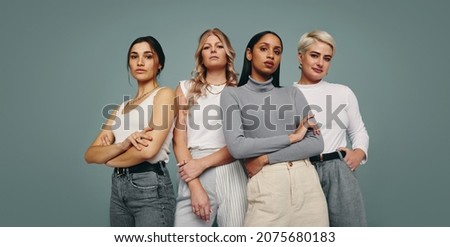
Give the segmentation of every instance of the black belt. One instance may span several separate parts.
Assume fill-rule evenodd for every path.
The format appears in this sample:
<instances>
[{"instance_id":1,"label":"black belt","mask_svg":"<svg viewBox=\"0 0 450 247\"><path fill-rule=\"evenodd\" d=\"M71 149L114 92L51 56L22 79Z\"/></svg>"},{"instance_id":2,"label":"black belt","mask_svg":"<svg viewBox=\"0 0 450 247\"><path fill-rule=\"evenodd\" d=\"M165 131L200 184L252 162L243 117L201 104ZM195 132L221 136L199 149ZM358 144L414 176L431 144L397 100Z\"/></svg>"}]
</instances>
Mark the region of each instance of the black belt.
<instances>
[{"instance_id":1,"label":"black belt","mask_svg":"<svg viewBox=\"0 0 450 247\"><path fill-rule=\"evenodd\" d=\"M118 176L123 175L129 173L136 173L151 172L149 171L154 172L159 175L164 175L163 169L165 166L165 162L163 161L157 161L159 162L153 164L146 161L145 161L141 163L131 167L125 168L115 168L114 170L115 174L120 175Z\"/></svg>"},{"instance_id":2,"label":"black belt","mask_svg":"<svg viewBox=\"0 0 450 247\"><path fill-rule=\"evenodd\" d=\"M338 151L330 153L322 154L315 156L309 158L311 162L319 162L331 160L336 159L340 159L341 157L345 157L346 153L346 152L342 150L340 151ZM339 152L340 152L342 156L339 155Z\"/></svg>"}]
</instances>

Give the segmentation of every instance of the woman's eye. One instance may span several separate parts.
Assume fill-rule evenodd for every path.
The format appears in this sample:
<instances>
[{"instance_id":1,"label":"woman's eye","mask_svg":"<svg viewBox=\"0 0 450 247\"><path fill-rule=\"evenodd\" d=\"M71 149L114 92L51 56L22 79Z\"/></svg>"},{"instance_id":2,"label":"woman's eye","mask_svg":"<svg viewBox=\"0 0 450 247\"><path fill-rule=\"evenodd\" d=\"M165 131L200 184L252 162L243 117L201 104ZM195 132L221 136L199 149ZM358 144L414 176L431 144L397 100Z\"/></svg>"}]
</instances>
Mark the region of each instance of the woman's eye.
<instances>
[{"instance_id":1,"label":"woman's eye","mask_svg":"<svg viewBox=\"0 0 450 247\"><path fill-rule=\"evenodd\" d=\"M206 46L202 48L204 49L202 50L207 50L211 47L208 46Z\"/></svg>"},{"instance_id":2,"label":"woman's eye","mask_svg":"<svg viewBox=\"0 0 450 247\"><path fill-rule=\"evenodd\" d=\"M136 55L132 55L131 54L130 59L136 59L138 57Z\"/></svg>"}]
</instances>

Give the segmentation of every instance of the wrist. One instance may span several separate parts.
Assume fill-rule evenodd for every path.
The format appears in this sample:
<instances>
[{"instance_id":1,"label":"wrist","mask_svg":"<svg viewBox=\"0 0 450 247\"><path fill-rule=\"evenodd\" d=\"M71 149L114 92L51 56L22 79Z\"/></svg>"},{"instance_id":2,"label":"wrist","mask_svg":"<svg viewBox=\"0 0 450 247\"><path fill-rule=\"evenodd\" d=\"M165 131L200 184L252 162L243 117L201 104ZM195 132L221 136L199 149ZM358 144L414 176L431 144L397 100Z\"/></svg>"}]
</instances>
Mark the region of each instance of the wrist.
<instances>
[{"instance_id":1,"label":"wrist","mask_svg":"<svg viewBox=\"0 0 450 247\"><path fill-rule=\"evenodd\" d=\"M306 124L301 124L298 129L300 133L306 133L309 127L310 126L304 125Z\"/></svg>"},{"instance_id":2,"label":"wrist","mask_svg":"<svg viewBox=\"0 0 450 247\"><path fill-rule=\"evenodd\" d=\"M299 141L299 134L298 134L294 132L294 133L289 134L288 137L291 144L295 143Z\"/></svg>"},{"instance_id":3,"label":"wrist","mask_svg":"<svg viewBox=\"0 0 450 247\"><path fill-rule=\"evenodd\" d=\"M307 131L307 129L303 126L299 129L298 129L293 133L289 135L289 139L291 144L301 141L304 137Z\"/></svg>"},{"instance_id":4,"label":"wrist","mask_svg":"<svg viewBox=\"0 0 450 247\"><path fill-rule=\"evenodd\" d=\"M199 164L202 169L202 172L207 169L209 168L209 163L204 160L206 159L201 158L203 159L200 159L198 160Z\"/></svg>"},{"instance_id":5,"label":"wrist","mask_svg":"<svg viewBox=\"0 0 450 247\"><path fill-rule=\"evenodd\" d=\"M301 121L298 127L298 129L305 128L307 129L309 127L306 126L307 122L308 121Z\"/></svg>"},{"instance_id":6,"label":"wrist","mask_svg":"<svg viewBox=\"0 0 450 247\"><path fill-rule=\"evenodd\" d=\"M269 162L268 155L262 155L261 157L261 161L263 164L263 166L269 164Z\"/></svg>"},{"instance_id":7,"label":"wrist","mask_svg":"<svg viewBox=\"0 0 450 247\"><path fill-rule=\"evenodd\" d=\"M362 160L366 159L366 154L362 149L358 148L357 148L352 151L356 152L361 157L361 161Z\"/></svg>"}]
</instances>

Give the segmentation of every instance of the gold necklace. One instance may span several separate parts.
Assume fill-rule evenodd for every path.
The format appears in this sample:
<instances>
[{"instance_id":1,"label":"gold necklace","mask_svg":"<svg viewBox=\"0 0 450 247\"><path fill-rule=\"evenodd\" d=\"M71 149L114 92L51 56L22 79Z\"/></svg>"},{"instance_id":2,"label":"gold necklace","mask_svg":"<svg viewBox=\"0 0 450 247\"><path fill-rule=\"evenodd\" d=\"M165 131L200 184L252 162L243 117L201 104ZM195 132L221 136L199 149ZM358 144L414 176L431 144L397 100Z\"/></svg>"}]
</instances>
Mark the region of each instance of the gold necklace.
<instances>
[{"instance_id":1,"label":"gold necklace","mask_svg":"<svg viewBox=\"0 0 450 247\"><path fill-rule=\"evenodd\" d=\"M214 95L218 95L224 90L225 86L218 92L214 92L209 89L209 87L212 85L208 84L206 87L206 90L210 93ZM226 84L226 82L223 83L218 85L213 85L216 86L220 86Z\"/></svg>"},{"instance_id":2,"label":"gold necklace","mask_svg":"<svg viewBox=\"0 0 450 247\"><path fill-rule=\"evenodd\" d=\"M134 102L138 101L144 97L151 93L159 87L160 86L156 86L156 87L149 91L134 99L130 100L129 104L133 104Z\"/></svg>"},{"instance_id":3,"label":"gold necklace","mask_svg":"<svg viewBox=\"0 0 450 247\"><path fill-rule=\"evenodd\" d=\"M225 81L225 82L217 84L208 83L207 81L207 83L208 85L219 86L223 85L227 83L227 81Z\"/></svg>"}]
</instances>

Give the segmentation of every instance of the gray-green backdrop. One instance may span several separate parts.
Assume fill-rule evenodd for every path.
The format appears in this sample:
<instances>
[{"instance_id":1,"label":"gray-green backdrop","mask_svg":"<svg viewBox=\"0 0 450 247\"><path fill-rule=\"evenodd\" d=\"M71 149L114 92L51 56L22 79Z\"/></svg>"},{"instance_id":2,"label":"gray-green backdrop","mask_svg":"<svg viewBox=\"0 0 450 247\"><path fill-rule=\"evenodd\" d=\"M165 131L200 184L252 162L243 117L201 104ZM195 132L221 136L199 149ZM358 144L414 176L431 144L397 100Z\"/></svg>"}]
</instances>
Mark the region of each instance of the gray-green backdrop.
<instances>
[{"instance_id":1,"label":"gray-green backdrop","mask_svg":"<svg viewBox=\"0 0 450 247\"><path fill-rule=\"evenodd\" d=\"M207 28L218 27L228 34L237 53L236 68L240 72L245 45L253 34L265 30L275 31L283 38L284 50L281 68L283 85L287 86L299 78L296 56L296 43L301 33L317 28L329 31L337 40L337 51L327 80L349 85L357 95L370 137L369 162L358 170L357 174L364 194L370 226L450 226L449 135L448 123L450 54L449 47L450 33L448 27L450 5L444 0L422 1L364 0L294 1L254 0L238 1L192 0L186 1L154 0L109 1L1 0L0 7L1 148L0 163L0 226L108 226L108 214L111 170L103 165L86 165L83 156L86 149L98 132L103 120L102 109L105 105L121 102L123 95L134 95L136 87L129 85L126 69L126 52L130 42L139 36L152 35L160 41L166 53L166 66L160 78L160 83L174 88L179 80L189 78L194 62L193 56L199 35ZM173 158L170 163L173 180L177 183Z\"/></svg>"}]
</instances>

